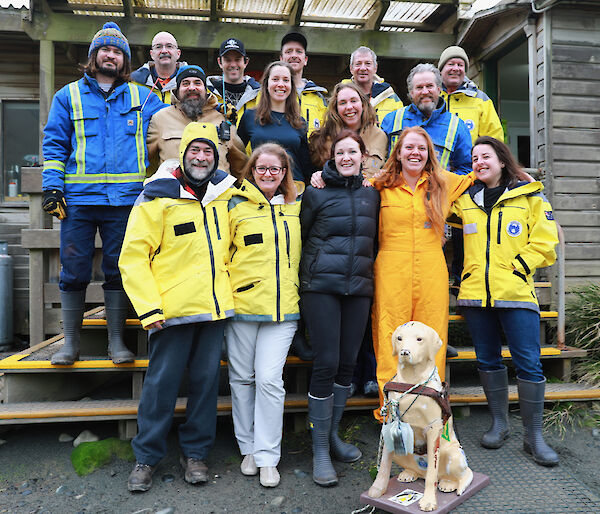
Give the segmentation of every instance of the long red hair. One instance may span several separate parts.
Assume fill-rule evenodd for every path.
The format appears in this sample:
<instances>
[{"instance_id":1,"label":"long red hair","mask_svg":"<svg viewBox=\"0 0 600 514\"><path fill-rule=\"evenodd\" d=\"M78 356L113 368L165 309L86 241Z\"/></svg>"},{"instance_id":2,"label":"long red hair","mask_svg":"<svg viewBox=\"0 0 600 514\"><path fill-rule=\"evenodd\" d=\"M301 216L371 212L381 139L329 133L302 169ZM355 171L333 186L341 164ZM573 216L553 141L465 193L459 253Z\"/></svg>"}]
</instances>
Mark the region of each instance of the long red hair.
<instances>
[{"instance_id":1,"label":"long red hair","mask_svg":"<svg viewBox=\"0 0 600 514\"><path fill-rule=\"evenodd\" d=\"M376 177L373 184L378 190L397 187L405 183L402 173L402 166L398 156L404 140L408 134L414 133L424 137L427 145L428 158L422 173L428 173L427 184L427 193L424 198L425 210L434 230L443 238L446 213L448 206L446 181L443 170L440 165L431 139L423 128L416 126L404 129L400 135L387 161L381 171Z\"/></svg>"}]
</instances>

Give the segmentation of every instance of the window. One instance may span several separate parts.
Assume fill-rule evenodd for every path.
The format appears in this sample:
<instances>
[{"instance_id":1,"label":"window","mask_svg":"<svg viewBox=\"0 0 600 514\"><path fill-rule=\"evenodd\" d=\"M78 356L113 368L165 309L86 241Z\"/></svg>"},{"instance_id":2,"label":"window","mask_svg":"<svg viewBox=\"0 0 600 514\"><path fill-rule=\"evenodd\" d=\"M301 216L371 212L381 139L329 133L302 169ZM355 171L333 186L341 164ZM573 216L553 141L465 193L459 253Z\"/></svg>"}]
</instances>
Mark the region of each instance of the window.
<instances>
[{"instance_id":1,"label":"window","mask_svg":"<svg viewBox=\"0 0 600 514\"><path fill-rule=\"evenodd\" d=\"M21 191L21 167L39 165L39 103L32 101L11 101L7 100L1 102L2 110L2 127L0 145L2 160L2 200L6 202L24 201Z\"/></svg>"}]
</instances>

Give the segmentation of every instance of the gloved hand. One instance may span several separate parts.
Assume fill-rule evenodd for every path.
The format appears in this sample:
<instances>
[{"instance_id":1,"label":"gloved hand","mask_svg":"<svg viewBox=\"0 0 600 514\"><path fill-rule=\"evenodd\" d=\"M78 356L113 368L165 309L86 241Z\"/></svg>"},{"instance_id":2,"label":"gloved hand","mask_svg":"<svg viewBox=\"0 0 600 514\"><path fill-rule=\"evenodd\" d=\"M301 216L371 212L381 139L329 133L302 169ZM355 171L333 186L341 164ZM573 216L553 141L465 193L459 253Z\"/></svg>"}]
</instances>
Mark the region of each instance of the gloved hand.
<instances>
[{"instance_id":1,"label":"gloved hand","mask_svg":"<svg viewBox=\"0 0 600 514\"><path fill-rule=\"evenodd\" d=\"M66 219L66 209L67 205L62 192L58 190L45 190L43 193L43 201L42 206L44 211L56 217L60 220Z\"/></svg>"},{"instance_id":2,"label":"gloved hand","mask_svg":"<svg viewBox=\"0 0 600 514\"><path fill-rule=\"evenodd\" d=\"M236 124L237 120L237 111L233 104L228 102L224 102L217 105L216 110L225 116L227 120L233 124Z\"/></svg>"}]
</instances>

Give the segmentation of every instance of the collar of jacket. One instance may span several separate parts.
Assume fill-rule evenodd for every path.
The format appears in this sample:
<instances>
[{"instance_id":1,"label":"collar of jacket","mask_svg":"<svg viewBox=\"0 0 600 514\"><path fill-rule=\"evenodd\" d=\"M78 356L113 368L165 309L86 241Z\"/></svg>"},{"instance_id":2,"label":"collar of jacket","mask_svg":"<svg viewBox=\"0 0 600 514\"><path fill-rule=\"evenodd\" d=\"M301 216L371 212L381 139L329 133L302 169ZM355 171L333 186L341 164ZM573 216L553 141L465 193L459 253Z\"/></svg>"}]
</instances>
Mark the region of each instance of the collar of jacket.
<instances>
[{"instance_id":1,"label":"collar of jacket","mask_svg":"<svg viewBox=\"0 0 600 514\"><path fill-rule=\"evenodd\" d=\"M282 205L286 203L284 195L280 193L275 194L271 200L267 199L264 194L256 184L247 179L244 179L236 194L247 198L257 204Z\"/></svg>"},{"instance_id":2,"label":"collar of jacket","mask_svg":"<svg viewBox=\"0 0 600 514\"><path fill-rule=\"evenodd\" d=\"M157 77L155 70L155 63L152 61L148 61L143 65L131 74L131 81L151 87L153 86L161 91L170 91L176 89L176 83L175 79L177 71L179 70L180 66L185 66L189 63L185 61L178 61L176 64L176 71L167 85L161 89L160 84L156 81Z\"/></svg>"},{"instance_id":3,"label":"collar of jacket","mask_svg":"<svg viewBox=\"0 0 600 514\"><path fill-rule=\"evenodd\" d=\"M223 75L216 75L207 77L206 85L213 88L220 93L223 87ZM260 88L260 83L258 82L252 77L248 75L243 76L243 80L246 84L246 92L248 89L259 90Z\"/></svg>"},{"instance_id":4,"label":"collar of jacket","mask_svg":"<svg viewBox=\"0 0 600 514\"><path fill-rule=\"evenodd\" d=\"M308 79L303 79L306 81L303 91L302 89L302 93L307 92L317 92L322 93L327 95L328 91L326 88L316 85L313 81Z\"/></svg>"},{"instance_id":5,"label":"collar of jacket","mask_svg":"<svg viewBox=\"0 0 600 514\"><path fill-rule=\"evenodd\" d=\"M466 78L462 85L450 94L461 93L471 97L476 97L479 91L479 90L475 83L471 79ZM442 89L447 93L446 87L442 84Z\"/></svg>"},{"instance_id":6,"label":"collar of jacket","mask_svg":"<svg viewBox=\"0 0 600 514\"><path fill-rule=\"evenodd\" d=\"M356 189L362 186L363 179L362 174L355 175L347 177L340 175L335 166L335 160L328 160L323 167L322 178L328 187L349 187L352 189Z\"/></svg>"},{"instance_id":7,"label":"collar of jacket","mask_svg":"<svg viewBox=\"0 0 600 514\"><path fill-rule=\"evenodd\" d=\"M86 87L87 85L87 91L85 87L81 92L85 94L86 93L92 92L104 95L104 91L100 88L99 84L96 78L90 76L84 73L83 82ZM127 82L122 82L115 87L112 91L109 96L116 96L128 89L127 86Z\"/></svg>"},{"instance_id":8,"label":"collar of jacket","mask_svg":"<svg viewBox=\"0 0 600 514\"><path fill-rule=\"evenodd\" d=\"M531 182L519 181L516 185L510 188L508 186L498 199L495 205L503 201L521 196L526 196L542 192L544 188L543 184L538 181ZM484 204L484 191L486 186L482 181L476 180L474 184L466 192L471 198L476 205L483 208Z\"/></svg>"},{"instance_id":9,"label":"collar of jacket","mask_svg":"<svg viewBox=\"0 0 600 514\"><path fill-rule=\"evenodd\" d=\"M163 162L155 174L145 180L143 188L143 194L147 199L160 198L187 199L198 201L196 197L184 189L174 174L180 167L177 159L169 159ZM210 178L206 192L201 201L202 205L205 206L213 200L217 198L226 190L232 186L236 179L227 173L221 170L216 170Z\"/></svg>"},{"instance_id":10,"label":"collar of jacket","mask_svg":"<svg viewBox=\"0 0 600 514\"><path fill-rule=\"evenodd\" d=\"M414 114L421 118L421 121L428 120L426 121L431 121L435 120L441 116L446 110L446 104L443 98L440 96L438 101L438 105L429 118L425 118L423 114L413 102L408 106L408 110Z\"/></svg>"}]
</instances>

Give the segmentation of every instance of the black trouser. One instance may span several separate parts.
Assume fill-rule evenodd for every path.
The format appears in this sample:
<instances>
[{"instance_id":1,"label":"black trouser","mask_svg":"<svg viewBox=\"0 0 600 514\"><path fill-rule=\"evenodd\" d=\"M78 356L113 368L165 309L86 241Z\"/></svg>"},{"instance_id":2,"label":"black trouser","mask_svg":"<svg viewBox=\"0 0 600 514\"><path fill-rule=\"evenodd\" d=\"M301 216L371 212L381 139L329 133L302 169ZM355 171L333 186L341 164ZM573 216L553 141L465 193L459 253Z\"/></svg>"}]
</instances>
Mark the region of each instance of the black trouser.
<instances>
[{"instance_id":1,"label":"black trouser","mask_svg":"<svg viewBox=\"0 0 600 514\"><path fill-rule=\"evenodd\" d=\"M371 298L362 296L348 296L318 293L303 293L301 298L302 302L303 314L308 330L312 347L315 355L309 392L313 397L326 398L332 394L334 382L342 386L350 385L356 361L356 357L362 341L369 313Z\"/></svg>"}]
</instances>

